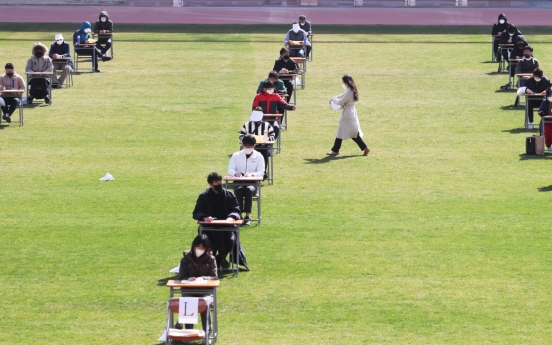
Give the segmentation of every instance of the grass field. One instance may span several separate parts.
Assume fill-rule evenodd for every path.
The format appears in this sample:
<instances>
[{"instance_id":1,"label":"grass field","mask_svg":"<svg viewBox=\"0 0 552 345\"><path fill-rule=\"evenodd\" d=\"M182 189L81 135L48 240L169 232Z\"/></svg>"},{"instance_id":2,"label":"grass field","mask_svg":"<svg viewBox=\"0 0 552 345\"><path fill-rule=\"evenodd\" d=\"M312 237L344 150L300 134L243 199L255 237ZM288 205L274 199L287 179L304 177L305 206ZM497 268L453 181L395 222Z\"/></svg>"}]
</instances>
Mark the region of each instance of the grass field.
<instances>
[{"instance_id":1,"label":"grass field","mask_svg":"<svg viewBox=\"0 0 552 345\"><path fill-rule=\"evenodd\" d=\"M513 108L514 92L496 92L507 80L490 61L489 27L317 27L313 62L308 65L307 87L298 93L298 109L289 116L290 129L283 133L283 152L275 157L276 182L263 189L263 225L242 230L242 240L251 271L223 279L219 291L220 344L549 344L552 338L551 271L552 260L550 156L526 156L522 109ZM197 228L191 214L197 195L208 186L204 180L210 171L225 172L241 126L247 120L256 87L272 67L287 27L120 26L113 61L99 65L103 73L76 75L74 88L54 91L53 106L25 108L26 124L22 129L13 124L0 130L0 262L0 344L156 344L164 326L167 289L163 283L193 239ZM339 158L325 158L334 140L339 112L332 112L327 100L342 91L340 75L350 73L359 85L360 100L357 107L365 139L373 152L363 158L353 141L345 141ZM59 30L68 38L77 25L40 25L0 24L0 66L11 60L22 75L34 41L51 42ZM546 74L552 70L549 28L530 28L523 30ZM117 180L105 184L97 180L109 171Z\"/></svg>"}]
</instances>

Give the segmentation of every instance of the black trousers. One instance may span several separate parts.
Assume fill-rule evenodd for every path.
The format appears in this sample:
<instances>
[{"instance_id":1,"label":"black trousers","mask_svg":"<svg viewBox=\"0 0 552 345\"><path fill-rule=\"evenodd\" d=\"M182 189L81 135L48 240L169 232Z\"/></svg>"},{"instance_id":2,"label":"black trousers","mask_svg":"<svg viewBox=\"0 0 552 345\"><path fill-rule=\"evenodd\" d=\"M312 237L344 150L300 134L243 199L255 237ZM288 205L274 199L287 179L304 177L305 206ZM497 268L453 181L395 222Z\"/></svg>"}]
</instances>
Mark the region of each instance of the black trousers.
<instances>
[{"instance_id":1,"label":"black trousers","mask_svg":"<svg viewBox=\"0 0 552 345\"><path fill-rule=\"evenodd\" d=\"M30 87L30 96L37 99L42 99L48 96L48 88L50 83L50 79L48 78L32 78L30 82L29 81Z\"/></svg>"},{"instance_id":2,"label":"black trousers","mask_svg":"<svg viewBox=\"0 0 552 345\"><path fill-rule=\"evenodd\" d=\"M499 53L500 52L499 47L499 42L496 38L493 42L493 49L494 55L499 63L501 61L501 57Z\"/></svg>"},{"instance_id":3,"label":"black trousers","mask_svg":"<svg viewBox=\"0 0 552 345\"><path fill-rule=\"evenodd\" d=\"M217 267L220 267L220 261L226 258L227 254L232 250L234 241L233 232L227 231L223 232L219 231L203 231L208 236L211 246L212 252L216 259L217 263Z\"/></svg>"},{"instance_id":4,"label":"black trousers","mask_svg":"<svg viewBox=\"0 0 552 345\"><path fill-rule=\"evenodd\" d=\"M112 45L111 40L110 38L104 38L99 38L96 42L96 48L97 48L101 51L102 55L105 55L107 51L111 48Z\"/></svg>"},{"instance_id":5,"label":"black trousers","mask_svg":"<svg viewBox=\"0 0 552 345\"><path fill-rule=\"evenodd\" d=\"M289 103L293 93L293 83L289 80L283 80L283 82L286 88L287 92L286 102Z\"/></svg>"},{"instance_id":6,"label":"black trousers","mask_svg":"<svg viewBox=\"0 0 552 345\"><path fill-rule=\"evenodd\" d=\"M95 49L96 52L94 56L93 55L92 65L94 70L97 70L98 68L98 58L100 58L104 55L103 54L98 48L79 48L74 51L78 54L84 54L84 55L88 54L92 54L92 49Z\"/></svg>"},{"instance_id":7,"label":"black trousers","mask_svg":"<svg viewBox=\"0 0 552 345\"><path fill-rule=\"evenodd\" d=\"M247 213L251 213L253 196L256 192L256 188L253 186L240 186L236 183L234 183L234 193L238 201L241 211Z\"/></svg>"},{"instance_id":8,"label":"black trousers","mask_svg":"<svg viewBox=\"0 0 552 345\"><path fill-rule=\"evenodd\" d=\"M308 58L310 55L311 49L312 51L312 46L307 45L306 48L306 57Z\"/></svg>"},{"instance_id":9,"label":"black trousers","mask_svg":"<svg viewBox=\"0 0 552 345\"><path fill-rule=\"evenodd\" d=\"M542 102L541 100L528 100L528 113L527 115L530 123L533 123L534 119L534 108L536 107L538 108Z\"/></svg>"},{"instance_id":10,"label":"black trousers","mask_svg":"<svg viewBox=\"0 0 552 345\"><path fill-rule=\"evenodd\" d=\"M19 98L2 96L6 104L6 106L2 106L1 108L4 114L9 115L11 116L19 106L20 100Z\"/></svg>"},{"instance_id":11,"label":"black trousers","mask_svg":"<svg viewBox=\"0 0 552 345\"><path fill-rule=\"evenodd\" d=\"M367 146L359 135L358 133L356 138L352 138L353 141L359 146L360 150L363 150L367 148ZM334 144L334 145L331 150L331 151L335 152L339 152L342 143L342 139L336 138Z\"/></svg>"}]
</instances>

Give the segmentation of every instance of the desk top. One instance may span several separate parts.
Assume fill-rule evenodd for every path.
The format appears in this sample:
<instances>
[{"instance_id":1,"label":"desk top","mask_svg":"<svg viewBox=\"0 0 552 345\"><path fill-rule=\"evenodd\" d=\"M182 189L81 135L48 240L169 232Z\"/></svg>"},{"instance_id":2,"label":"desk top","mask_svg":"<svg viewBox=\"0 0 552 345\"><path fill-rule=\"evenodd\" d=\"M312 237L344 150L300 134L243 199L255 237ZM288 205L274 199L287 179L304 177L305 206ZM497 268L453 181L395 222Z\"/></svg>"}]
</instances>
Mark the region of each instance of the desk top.
<instances>
[{"instance_id":1,"label":"desk top","mask_svg":"<svg viewBox=\"0 0 552 345\"><path fill-rule=\"evenodd\" d=\"M512 47L515 45L513 44L499 44L499 46L504 47Z\"/></svg>"},{"instance_id":2,"label":"desk top","mask_svg":"<svg viewBox=\"0 0 552 345\"><path fill-rule=\"evenodd\" d=\"M0 91L0 93L8 93L19 94L25 92L25 90L2 90L4 91Z\"/></svg>"},{"instance_id":3,"label":"desk top","mask_svg":"<svg viewBox=\"0 0 552 345\"><path fill-rule=\"evenodd\" d=\"M103 35L108 36L112 36L113 34L113 32L106 32L102 33L94 33L94 35L98 35L99 36Z\"/></svg>"},{"instance_id":4,"label":"desk top","mask_svg":"<svg viewBox=\"0 0 552 345\"><path fill-rule=\"evenodd\" d=\"M263 114L264 117L283 117L283 114Z\"/></svg>"},{"instance_id":5,"label":"desk top","mask_svg":"<svg viewBox=\"0 0 552 345\"><path fill-rule=\"evenodd\" d=\"M60 58L52 58L53 61L60 60L67 61L72 59L69 57L62 57Z\"/></svg>"},{"instance_id":6,"label":"desk top","mask_svg":"<svg viewBox=\"0 0 552 345\"><path fill-rule=\"evenodd\" d=\"M225 176L223 179L223 180L228 181L238 181L255 182L259 182L263 181L264 178L262 177L255 177L257 176L251 177L239 177Z\"/></svg>"},{"instance_id":7,"label":"desk top","mask_svg":"<svg viewBox=\"0 0 552 345\"><path fill-rule=\"evenodd\" d=\"M96 43L97 42L90 42L88 43L74 44L75 47L94 47Z\"/></svg>"},{"instance_id":8,"label":"desk top","mask_svg":"<svg viewBox=\"0 0 552 345\"><path fill-rule=\"evenodd\" d=\"M244 220L236 220L233 222L231 222L231 223L226 220L214 220L211 222L198 221L197 223L204 226L225 226L242 225L243 221Z\"/></svg>"},{"instance_id":9,"label":"desk top","mask_svg":"<svg viewBox=\"0 0 552 345\"><path fill-rule=\"evenodd\" d=\"M515 59L509 59L510 62L518 62L522 59L517 59L513 58Z\"/></svg>"},{"instance_id":10,"label":"desk top","mask_svg":"<svg viewBox=\"0 0 552 345\"><path fill-rule=\"evenodd\" d=\"M167 287L190 288L188 289L201 288L216 288L220 285L220 280L212 280L197 282L187 282L185 279L183 284L181 280L169 280L166 285Z\"/></svg>"},{"instance_id":11,"label":"desk top","mask_svg":"<svg viewBox=\"0 0 552 345\"><path fill-rule=\"evenodd\" d=\"M552 120L552 115L546 115L541 117L544 119L545 120Z\"/></svg>"},{"instance_id":12,"label":"desk top","mask_svg":"<svg viewBox=\"0 0 552 345\"><path fill-rule=\"evenodd\" d=\"M525 94L525 97L544 97L546 94L546 92L542 92L542 93Z\"/></svg>"},{"instance_id":13,"label":"desk top","mask_svg":"<svg viewBox=\"0 0 552 345\"><path fill-rule=\"evenodd\" d=\"M298 74L279 74L279 77L293 77L298 76Z\"/></svg>"},{"instance_id":14,"label":"desk top","mask_svg":"<svg viewBox=\"0 0 552 345\"><path fill-rule=\"evenodd\" d=\"M306 58L302 57L290 57L291 59L295 61L300 60L298 61L303 61L307 60Z\"/></svg>"},{"instance_id":15,"label":"desk top","mask_svg":"<svg viewBox=\"0 0 552 345\"><path fill-rule=\"evenodd\" d=\"M27 75L52 75L53 73L54 72L49 72L45 71L43 72L26 72Z\"/></svg>"},{"instance_id":16,"label":"desk top","mask_svg":"<svg viewBox=\"0 0 552 345\"><path fill-rule=\"evenodd\" d=\"M533 76L533 73L517 73L515 74L519 77L529 77Z\"/></svg>"}]
</instances>

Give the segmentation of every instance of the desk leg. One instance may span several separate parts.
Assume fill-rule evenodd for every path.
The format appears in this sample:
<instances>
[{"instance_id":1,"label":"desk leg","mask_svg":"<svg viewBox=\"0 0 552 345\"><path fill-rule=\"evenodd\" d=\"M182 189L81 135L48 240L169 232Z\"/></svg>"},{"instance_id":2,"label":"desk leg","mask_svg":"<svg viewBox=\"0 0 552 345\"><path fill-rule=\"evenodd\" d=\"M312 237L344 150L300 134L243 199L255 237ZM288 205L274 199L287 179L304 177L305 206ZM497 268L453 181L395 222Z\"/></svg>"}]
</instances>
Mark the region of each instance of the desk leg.
<instances>
[{"instance_id":1,"label":"desk leg","mask_svg":"<svg viewBox=\"0 0 552 345\"><path fill-rule=\"evenodd\" d=\"M217 290L215 287L213 295L214 297L214 307L213 328L214 342L216 343L218 339L218 309L217 294Z\"/></svg>"},{"instance_id":2,"label":"desk leg","mask_svg":"<svg viewBox=\"0 0 552 345\"><path fill-rule=\"evenodd\" d=\"M293 92L294 96L294 105L297 105L297 99L296 101L297 95L297 88L296 77L293 77L294 93Z\"/></svg>"},{"instance_id":3,"label":"desk leg","mask_svg":"<svg viewBox=\"0 0 552 345\"><path fill-rule=\"evenodd\" d=\"M528 117L529 105L529 101L526 97L525 102L525 128L528 129L529 120Z\"/></svg>"},{"instance_id":4,"label":"desk leg","mask_svg":"<svg viewBox=\"0 0 552 345\"><path fill-rule=\"evenodd\" d=\"M270 158L269 175L269 184L273 185L274 183L274 165L273 161L274 151L272 148L270 151L271 153Z\"/></svg>"},{"instance_id":5,"label":"desk leg","mask_svg":"<svg viewBox=\"0 0 552 345\"><path fill-rule=\"evenodd\" d=\"M258 195L257 202L258 214L258 218L257 225L260 225L261 223L261 182L259 182L258 185Z\"/></svg>"}]
</instances>

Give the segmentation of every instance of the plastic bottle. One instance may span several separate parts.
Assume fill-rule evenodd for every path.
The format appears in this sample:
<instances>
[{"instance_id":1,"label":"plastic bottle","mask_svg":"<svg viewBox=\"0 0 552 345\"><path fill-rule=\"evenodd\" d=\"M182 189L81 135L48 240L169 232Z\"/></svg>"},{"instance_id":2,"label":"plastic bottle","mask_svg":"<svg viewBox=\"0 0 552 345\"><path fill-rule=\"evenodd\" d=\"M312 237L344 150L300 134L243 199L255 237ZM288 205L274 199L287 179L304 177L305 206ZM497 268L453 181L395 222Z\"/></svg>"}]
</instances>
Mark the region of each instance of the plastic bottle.
<instances>
[{"instance_id":1,"label":"plastic bottle","mask_svg":"<svg viewBox=\"0 0 552 345\"><path fill-rule=\"evenodd\" d=\"M78 45L79 43L80 45L80 35L77 35L76 41Z\"/></svg>"},{"instance_id":2,"label":"plastic bottle","mask_svg":"<svg viewBox=\"0 0 552 345\"><path fill-rule=\"evenodd\" d=\"M265 129L264 134L264 141L265 143L269 141L268 135L268 131L269 130Z\"/></svg>"}]
</instances>

